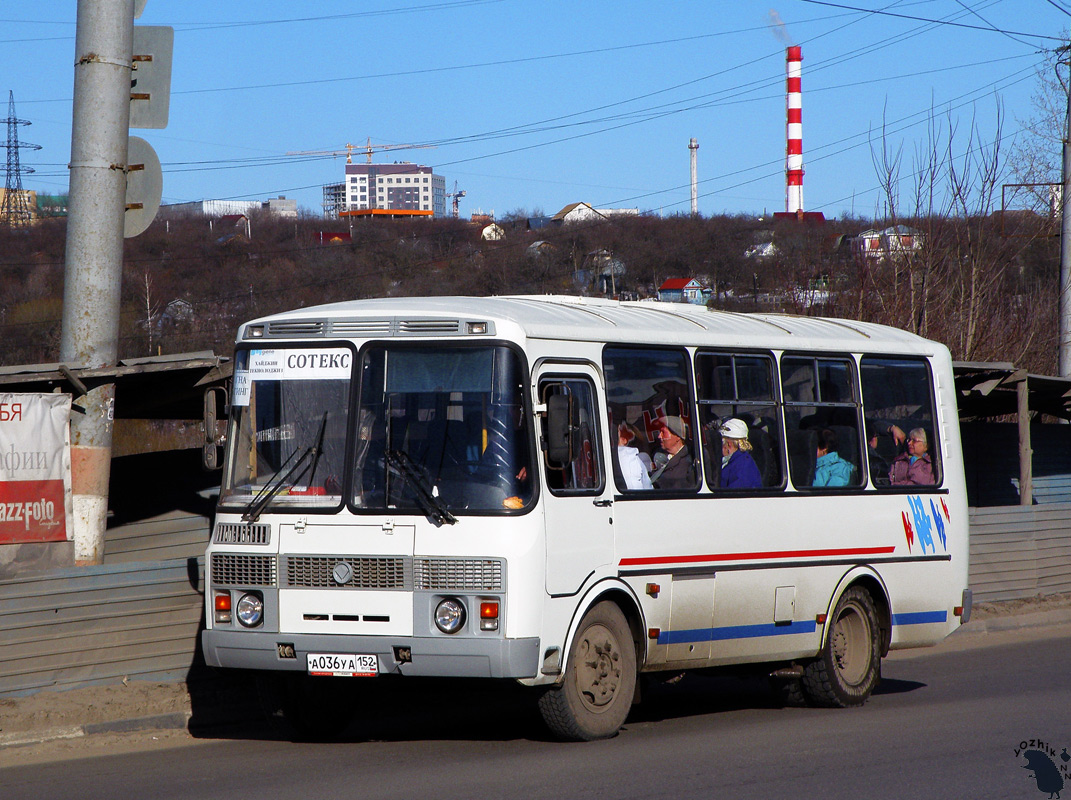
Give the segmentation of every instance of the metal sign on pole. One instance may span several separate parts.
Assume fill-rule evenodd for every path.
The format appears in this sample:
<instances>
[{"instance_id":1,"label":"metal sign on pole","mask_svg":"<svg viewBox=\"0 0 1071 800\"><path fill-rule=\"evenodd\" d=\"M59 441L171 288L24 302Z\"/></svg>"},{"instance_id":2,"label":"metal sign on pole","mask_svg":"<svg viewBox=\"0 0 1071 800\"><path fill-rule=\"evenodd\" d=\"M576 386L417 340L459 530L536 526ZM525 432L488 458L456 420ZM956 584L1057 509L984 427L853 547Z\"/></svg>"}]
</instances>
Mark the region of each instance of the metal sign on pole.
<instances>
[{"instance_id":1,"label":"metal sign on pole","mask_svg":"<svg viewBox=\"0 0 1071 800\"><path fill-rule=\"evenodd\" d=\"M151 145L139 137L131 136L128 140L126 202L124 218L124 238L132 238L143 232L156 216L162 197L162 171L160 161Z\"/></svg>"},{"instance_id":2,"label":"metal sign on pole","mask_svg":"<svg viewBox=\"0 0 1071 800\"><path fill-rule=\"evenodd\" d=\"M133 32L133 48L131 82L130 127L146 129L162 129L167 127L168 121L174 35L173 28L166 26L135 26Z\"/></svg>"}]
</instances>

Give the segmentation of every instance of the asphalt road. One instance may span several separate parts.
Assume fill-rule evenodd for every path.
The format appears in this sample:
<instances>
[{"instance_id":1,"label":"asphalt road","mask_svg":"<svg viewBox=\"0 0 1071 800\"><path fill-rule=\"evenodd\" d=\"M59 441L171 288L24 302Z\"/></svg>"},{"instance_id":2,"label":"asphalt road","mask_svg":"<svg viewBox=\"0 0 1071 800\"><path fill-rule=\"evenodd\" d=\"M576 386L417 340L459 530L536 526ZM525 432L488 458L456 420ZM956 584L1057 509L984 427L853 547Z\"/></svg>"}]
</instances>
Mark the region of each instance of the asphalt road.
<instances>
[{"instance_id":1,"label":"asphalt road","mask_svg":"<svg viewBox=\"0 0 1071 800\"><path fill-rule=\"evenodd\" d=\"M369 699L369 717L354 724L341 744L295 744L260 725L200 739L121 738L62 753L64 760L15 763L0 769L0 797L5 799L178 798L435 798L718 798L1044 798L1018 750L1022 741L1041 740L1055 751L1055 763L1071 771L1059 756L1063 748L1071 749L1071 624L1057 627L953 638L936 648L895 654L884 662L882 687L863 708L847 710L778 708L764 681L689 676L676 684L651 687L619 736L609 741L563 745L548 739L526 695L511 685L425 684L403 693L388 691Z\"/></svg>"}]
</instances>

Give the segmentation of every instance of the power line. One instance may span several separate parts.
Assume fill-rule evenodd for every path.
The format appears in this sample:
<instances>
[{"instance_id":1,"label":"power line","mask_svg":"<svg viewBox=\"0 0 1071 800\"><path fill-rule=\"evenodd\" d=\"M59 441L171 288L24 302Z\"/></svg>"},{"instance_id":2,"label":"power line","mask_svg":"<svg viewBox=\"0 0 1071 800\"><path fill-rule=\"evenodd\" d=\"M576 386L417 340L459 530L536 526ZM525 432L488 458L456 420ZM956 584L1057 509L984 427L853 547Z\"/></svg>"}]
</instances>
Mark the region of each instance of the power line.
<instances>
[{"instance_id":1,"label":"power line","mask_svg":"<svg viewBox=\"0 0 1071 800\"><path fill-rule=\"evenodd\" d=\"M1063 41L1056 37L1040 34L1018 31L1013 31L950 21L945 21L881 10L869 9L821 0L800 0L806 3L871 14L924 22L941 25L990 32L996 32L1008 35L1016 35L1058 41Z\"/></svg>"}]
</instances>

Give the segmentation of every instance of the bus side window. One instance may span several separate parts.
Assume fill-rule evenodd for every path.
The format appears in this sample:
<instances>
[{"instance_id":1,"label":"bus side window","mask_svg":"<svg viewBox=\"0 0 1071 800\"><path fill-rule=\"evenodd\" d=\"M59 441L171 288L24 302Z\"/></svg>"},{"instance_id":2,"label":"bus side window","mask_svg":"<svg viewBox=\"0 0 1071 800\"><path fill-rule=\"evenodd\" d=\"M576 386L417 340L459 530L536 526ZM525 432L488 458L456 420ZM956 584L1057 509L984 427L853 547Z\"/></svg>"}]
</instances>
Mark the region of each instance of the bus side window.
<instances>
[{"instance_id":1,"label":"bus side window","mask_svg":"<svg viewBox=\"0 0 1071 800\"><path fill-rule=\"evenodd\" d=\"M904 357L863 357L861 361L861 384L866 432L868 469L872 483L879 488L895 485L939 485L942 480L939 443L935 419L933 383L929 366L925 359ZM908 438L925 439L925 451L921 458L929 464L912 465L907 443ZM919 457L917 443L915 456Z\"/></svg>"},{"instance_id":2,"label":"bus side window","mask_svg":"<svg viewBox=\"0 0 1071 800\"><path fill-rule=\"evenodd\" d=\"M627 455L642 461L650 470L651 489L637 484L627 485L617 446L612 448L615 478L618 488L624 491L640 489L651 491L695 492L700 486L700 471L697 457L699 437L696 430L687 351L682 348L661 348L619 345L611 345L603 350L603 365L612 430L611 435L616 444L619 427L623 422L631 435L627 447L636 451ZM659 431L673 424L684 436L670 439L672 446L681 445L671 458L663 446Z\"/></svg>"},{"instance_id":3,"label":"bus side window","mask_svg":"<svg viewBox=\"0 0 1071 800\"><path fill-rule=\"evenodd\" d=\"M775 392L775 383L772 357L764 354L698 352L695 360L700 426L702 434L703 456L708 485L711 490L718 490L722 457L721 438L717 427L730 418L739 418L747 424L751 456L759 470L762 488L781 486L783 472L780 442L780 421Z\"/></svg>"},{"instance_id":4,"label":"bus side window","mask_svg":"<svg viewBox=\"0 0 1071 800\"><path fill-rule=\"evenodd\" d=\"M857 487L865 485L862 438L860 434L860 409L854 365L850 358L785 355L781 361L781 381L790 472L793 484L798 488Z\"/></svg>"},{"instance_id":5,"label":"bus side window","mask_svg":"<svg viewBox=\"0 0 1071 800\"><path fill-rule=\"evenodd\" d=\"M603 483L602 461L600 452L594 386L586 379L562 378L540 382L540 394L544 401L550 396L559 395L568 398L568 449L562 461L554 461L544 450L547 487L555 494L597 494L601 492ZM542 433L544 442L548 441L547 417L543 416Z\"/></svg>"}]
</instances>

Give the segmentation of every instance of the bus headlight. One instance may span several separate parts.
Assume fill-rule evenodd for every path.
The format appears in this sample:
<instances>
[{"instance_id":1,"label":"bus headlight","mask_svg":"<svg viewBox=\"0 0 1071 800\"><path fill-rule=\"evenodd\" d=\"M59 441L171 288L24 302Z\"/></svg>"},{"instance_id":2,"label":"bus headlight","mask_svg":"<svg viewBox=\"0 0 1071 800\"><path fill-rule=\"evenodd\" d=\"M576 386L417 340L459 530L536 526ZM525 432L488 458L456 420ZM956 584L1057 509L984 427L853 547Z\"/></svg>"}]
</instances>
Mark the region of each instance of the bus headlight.
<instances>
[{"instance_id":1,"label":"bus headlight","mask_svg":"<svg viewBox=\"0 0 1071 800\"><path fill-rule=\"evenodd\" d=\"M236 615L240 623L246 627L254 627L260 624L263 618L263 614L264 606L262 597L258 594L254 593L247 593L240 598L236 606Z\"/></svg>"},{"instance_id":2,"label":"bus headlight","mask_svg":"<svg viewBox=\"0 0 1071 800\"><path fill-rule=\"evenodd\" d=\"M437 605L434 614L435 625L444 633L449 634L457 633L465 624L465 609L461 601L453 598L446 598Z\"/></svg>"}]
</instances>

